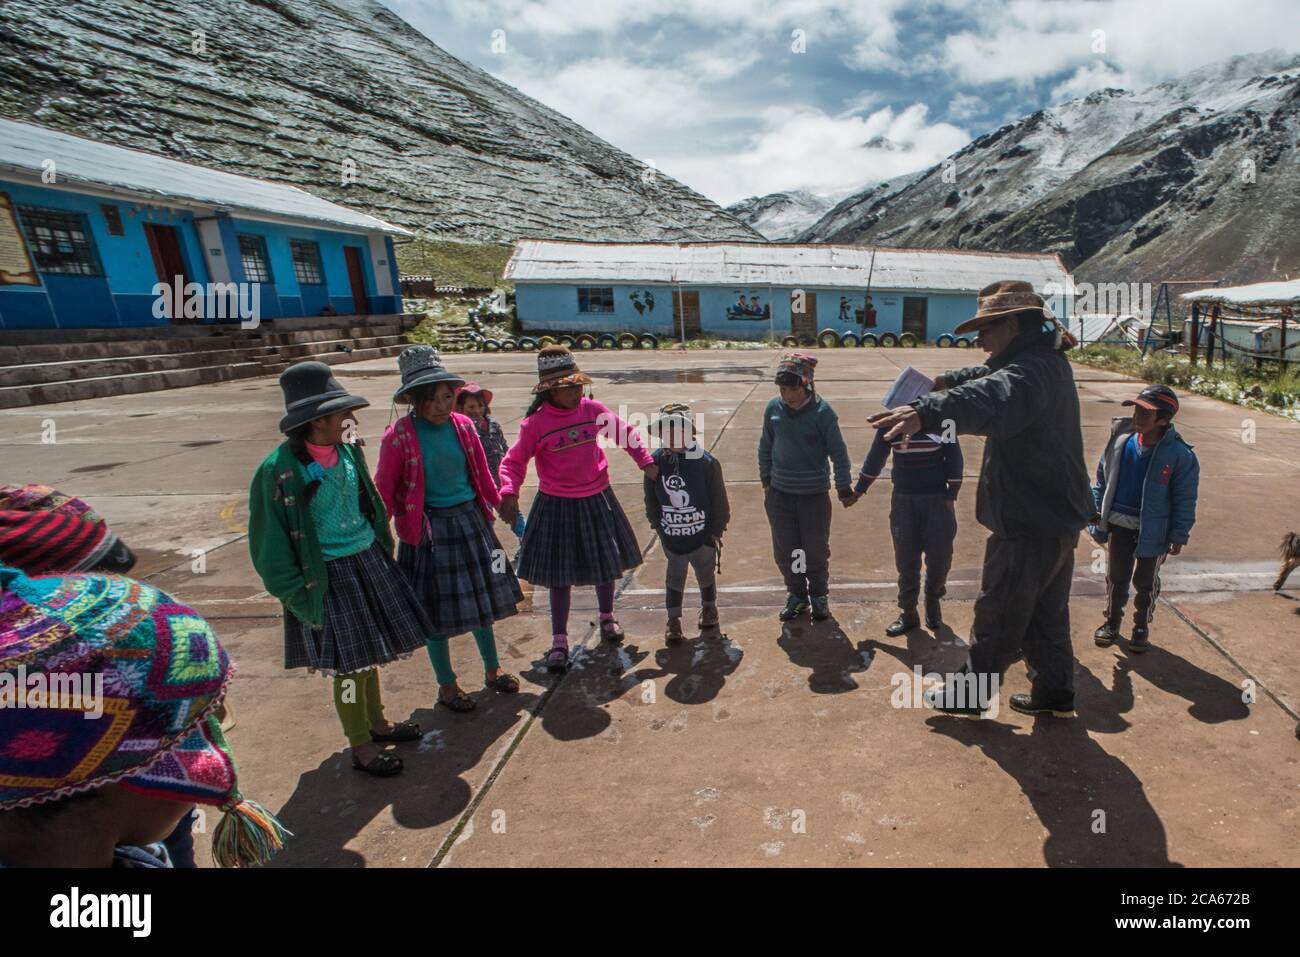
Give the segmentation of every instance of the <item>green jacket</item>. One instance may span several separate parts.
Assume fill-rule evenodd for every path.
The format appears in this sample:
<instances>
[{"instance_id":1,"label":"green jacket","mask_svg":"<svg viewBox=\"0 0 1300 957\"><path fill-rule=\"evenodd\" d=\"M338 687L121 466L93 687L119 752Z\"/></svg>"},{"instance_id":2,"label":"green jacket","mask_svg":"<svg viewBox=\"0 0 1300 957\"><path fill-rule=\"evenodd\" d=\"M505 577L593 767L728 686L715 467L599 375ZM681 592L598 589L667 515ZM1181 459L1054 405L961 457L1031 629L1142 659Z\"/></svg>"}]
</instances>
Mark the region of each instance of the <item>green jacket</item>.
<instances>
[{"instance_id":1,"label":"green jacket","mask_svg":"<svg viewBox=\"0 0 1300 957\"><path fill-rule=\"evenodd\" d=\"M311 481L304 464L295 457L286 441L268 456L255 472L250 489L250 511L248 539L252 562L267 590L300 620L318 629L324 626L324 611L328 577L309 503L304 491ZM373 483L360 446L341 444L338 453L351 458L361 482L360 507L373 525L377 542L391 555L393 548L385 507Z\"/></svg>"}]
</instances>

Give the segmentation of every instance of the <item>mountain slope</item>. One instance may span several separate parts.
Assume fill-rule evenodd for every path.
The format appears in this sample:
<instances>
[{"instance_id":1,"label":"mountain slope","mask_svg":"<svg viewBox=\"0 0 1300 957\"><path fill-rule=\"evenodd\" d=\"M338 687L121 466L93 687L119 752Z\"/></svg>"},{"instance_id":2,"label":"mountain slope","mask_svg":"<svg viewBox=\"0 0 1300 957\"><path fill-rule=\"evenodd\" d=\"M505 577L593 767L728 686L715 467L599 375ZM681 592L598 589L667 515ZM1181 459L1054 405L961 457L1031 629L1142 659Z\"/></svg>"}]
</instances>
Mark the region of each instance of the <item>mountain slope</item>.
<instances>
[{"instance_id":1,"label":"mountain slope","mask_svg":"<svg viewBox=\"0 0 1300 957\"><path fill-rule=\"evenodd\" d=\"M0 115L247 175L288 182L410 228L431 231L441 238L496 242L528 235L589 239L755 239L758 235L710 201L599 139L572 121L442 50L390 11L372 0L154 0L8 0L0 25ZM355 164L355 182L345 183L345 161ZM203 51L195 54L196 31L202 31Z\"/></svg>"},{"instance_id":2,"label":"mountain slope","mask_svg":"<svg viewBox=\"0 0 1300 957\"><path fill-rule=\"evenodd\" d=\"M750 197L727 206L726 211L753 228L769 240L778 241L791 239L820 219L832 205L829 201L803 190L797 190Z\"/></svg>"},{"instance_id":3,"label":"mountain slope","mask_svg":"<svg viewBox=\"0 0 1300 957\"><path fill-rule=\"evenodd\" d=\"M1300 130L1300 57L1272 52L1227 60L1141 92L1106 90L1042 111L981 137L929 171L874 186L842 201L797 240L1059 252L1080 280L1109 281L1223 278L1232 282L1264 279L1300 267L1300 167L1296 162L1296 143ZM1253 168L1255 182L1243 182L1243 172Z\"/></svg>"}]
</instances>

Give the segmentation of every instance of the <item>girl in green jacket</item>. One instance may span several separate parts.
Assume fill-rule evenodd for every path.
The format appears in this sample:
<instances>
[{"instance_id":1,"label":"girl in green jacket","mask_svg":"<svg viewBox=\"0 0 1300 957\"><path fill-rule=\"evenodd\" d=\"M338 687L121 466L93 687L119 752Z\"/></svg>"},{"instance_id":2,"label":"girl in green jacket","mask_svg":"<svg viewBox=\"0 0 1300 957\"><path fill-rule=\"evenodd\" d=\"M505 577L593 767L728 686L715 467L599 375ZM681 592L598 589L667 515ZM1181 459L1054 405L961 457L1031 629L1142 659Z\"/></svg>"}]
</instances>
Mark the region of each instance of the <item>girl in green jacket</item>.
<instances>
[{"instance_id":1,"label":"girl in green jacket","mask_svg":"<svg viewBox=\"0 0 1300 957\"><path fill-rule=\"evenodd\" d=\"M391 556L393 549L385 508L370 477L359 446L342 441L356 410L370 403L346 392L332 375L329 365L308 361L291 366L280 378L287 411L279 426L287 438L257 469L250 491L249 545L253 563L268 592L284 604L285 665L333 676L335 705L350 745L354 768L379 776L392 776L403 770L401 759L383 750L386 743L419 740L422 731L414 721L394 723L384 719L377 667L422 649L433 628Z\"/></svg>"}]
</instances>

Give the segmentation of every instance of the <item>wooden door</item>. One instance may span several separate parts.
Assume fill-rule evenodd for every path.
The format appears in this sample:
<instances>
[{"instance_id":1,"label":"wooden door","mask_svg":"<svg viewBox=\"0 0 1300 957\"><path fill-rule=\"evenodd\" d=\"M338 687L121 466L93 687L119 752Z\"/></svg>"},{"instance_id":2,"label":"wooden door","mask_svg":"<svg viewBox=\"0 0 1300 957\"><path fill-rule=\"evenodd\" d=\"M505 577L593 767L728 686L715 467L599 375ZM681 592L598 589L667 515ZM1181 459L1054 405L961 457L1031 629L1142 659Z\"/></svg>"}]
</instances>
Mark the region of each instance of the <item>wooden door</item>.
<instances>
[{"instance_id":1,"label":"wooden door","mask_svg":"<svg viewBox=\"0 0 1300 957\"><path fill-rule=\"evenodd\" d=\"M361 250L352 246L344 246L348 274L354 306L353 312L357 314L368 314L370 309L369 299L366 291L365 276L361 258Z\"/></svg>"},{"instance_id":2,"label":"wooden door","mask_svg":"<svg viewBox=\"0 0 1300 957\"><path fill-rule=\"evenodd\" d=\"M158 279L170 289L175 290L178 281L183 291L185 285L189 280L186 272L184 258L181 251L179 235L176 227L150 223L145 223L144 228ZM171 303L171 296L164 301L168 306L168 316L173 321L183 320L182 303Z\"/></svg>"},{"instance_id":3,"label":"wooden door","mask_svg":"<svg viewBox=\"0 0 1300 957\"><path fill-rule=\"evenodd\" d=\"M792 291L791 298L791 334L795 336L802 342L810 342L815 340L817 333L817 298L815 292L804 290L803 295L803 308L801 312L797 312L798 302L798 295Z\"/></svg>"},{"instance_id":4,"label":"wooden door","mask_svg":"<svg viewBox=\"0 0 1300 957\"><path fill-rule=\"evenodd\" d=\"M674 334L679 340L683 338L688 339L698 338L701 334L701 327L699 297L698 291L675 291L673 293L673 310Z\"/></svg>"},{"instance_id":5,"label":"wooden door","mask_svg":"<svg viewBox=\"0 0 1300 957\"><path fill-rule=\"evenodd\" d=\"M920 297L903 297L903 307L902 332L912 332L917 338L919 342L925 342L927 338L927 327L928 299Z\"/></svg>"}]
</instances>

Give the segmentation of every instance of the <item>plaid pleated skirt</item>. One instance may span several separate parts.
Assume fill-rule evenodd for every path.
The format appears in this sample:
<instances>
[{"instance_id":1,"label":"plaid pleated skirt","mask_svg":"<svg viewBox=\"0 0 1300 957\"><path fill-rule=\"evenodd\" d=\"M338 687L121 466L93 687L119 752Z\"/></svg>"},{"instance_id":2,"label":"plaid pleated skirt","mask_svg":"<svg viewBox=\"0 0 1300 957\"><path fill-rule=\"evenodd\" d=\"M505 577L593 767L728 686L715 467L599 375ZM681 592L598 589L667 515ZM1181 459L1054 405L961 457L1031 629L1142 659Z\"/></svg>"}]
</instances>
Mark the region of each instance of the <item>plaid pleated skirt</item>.
<instances>
[{"instance_id":1,"label":"plaid pleated skirt","mask_svg":"<svg viewBox=\"0 0 1300 957\"><path fill-rule=\"evenodd\" d=\"M477 629L515 614L523 596L512 564L477 503L472 500L458 505L441 508L430 507L424 510L427 524L424 539L418 547L402 543L398 546L397 564L419 600L435 634L453 636Z\"/></svg>"},{"instance_id":2,"label":"plaid pleated skirt","mask_svg":"<svg viewBox=\"0 0 1300 957\"><path fill-rule=\"evenodd\" d=\"M329 675L344 674L379 666L406 656L424 646L433 629L399 567L378 542L358 553L326 562L328 585L324 603L325 627L317 631L287 611L284 618L285 667L290 669L303 667Z\"/></svg>"},{"instance_id":3,"label":"plaid pleated skirt","mask_svg":"<svg viewBox=\"0 0 1300 957\"><path fill-rule=\"evenodd\" d=\"M520 548L518 570L519 577L536 585L549 588L594 585L618 580L630 569L641 565L643 558L635 534L612 489L608 487L595 495L578 498L557 497L539 491L530 510Z\"/></svg>"}]
</instances>

